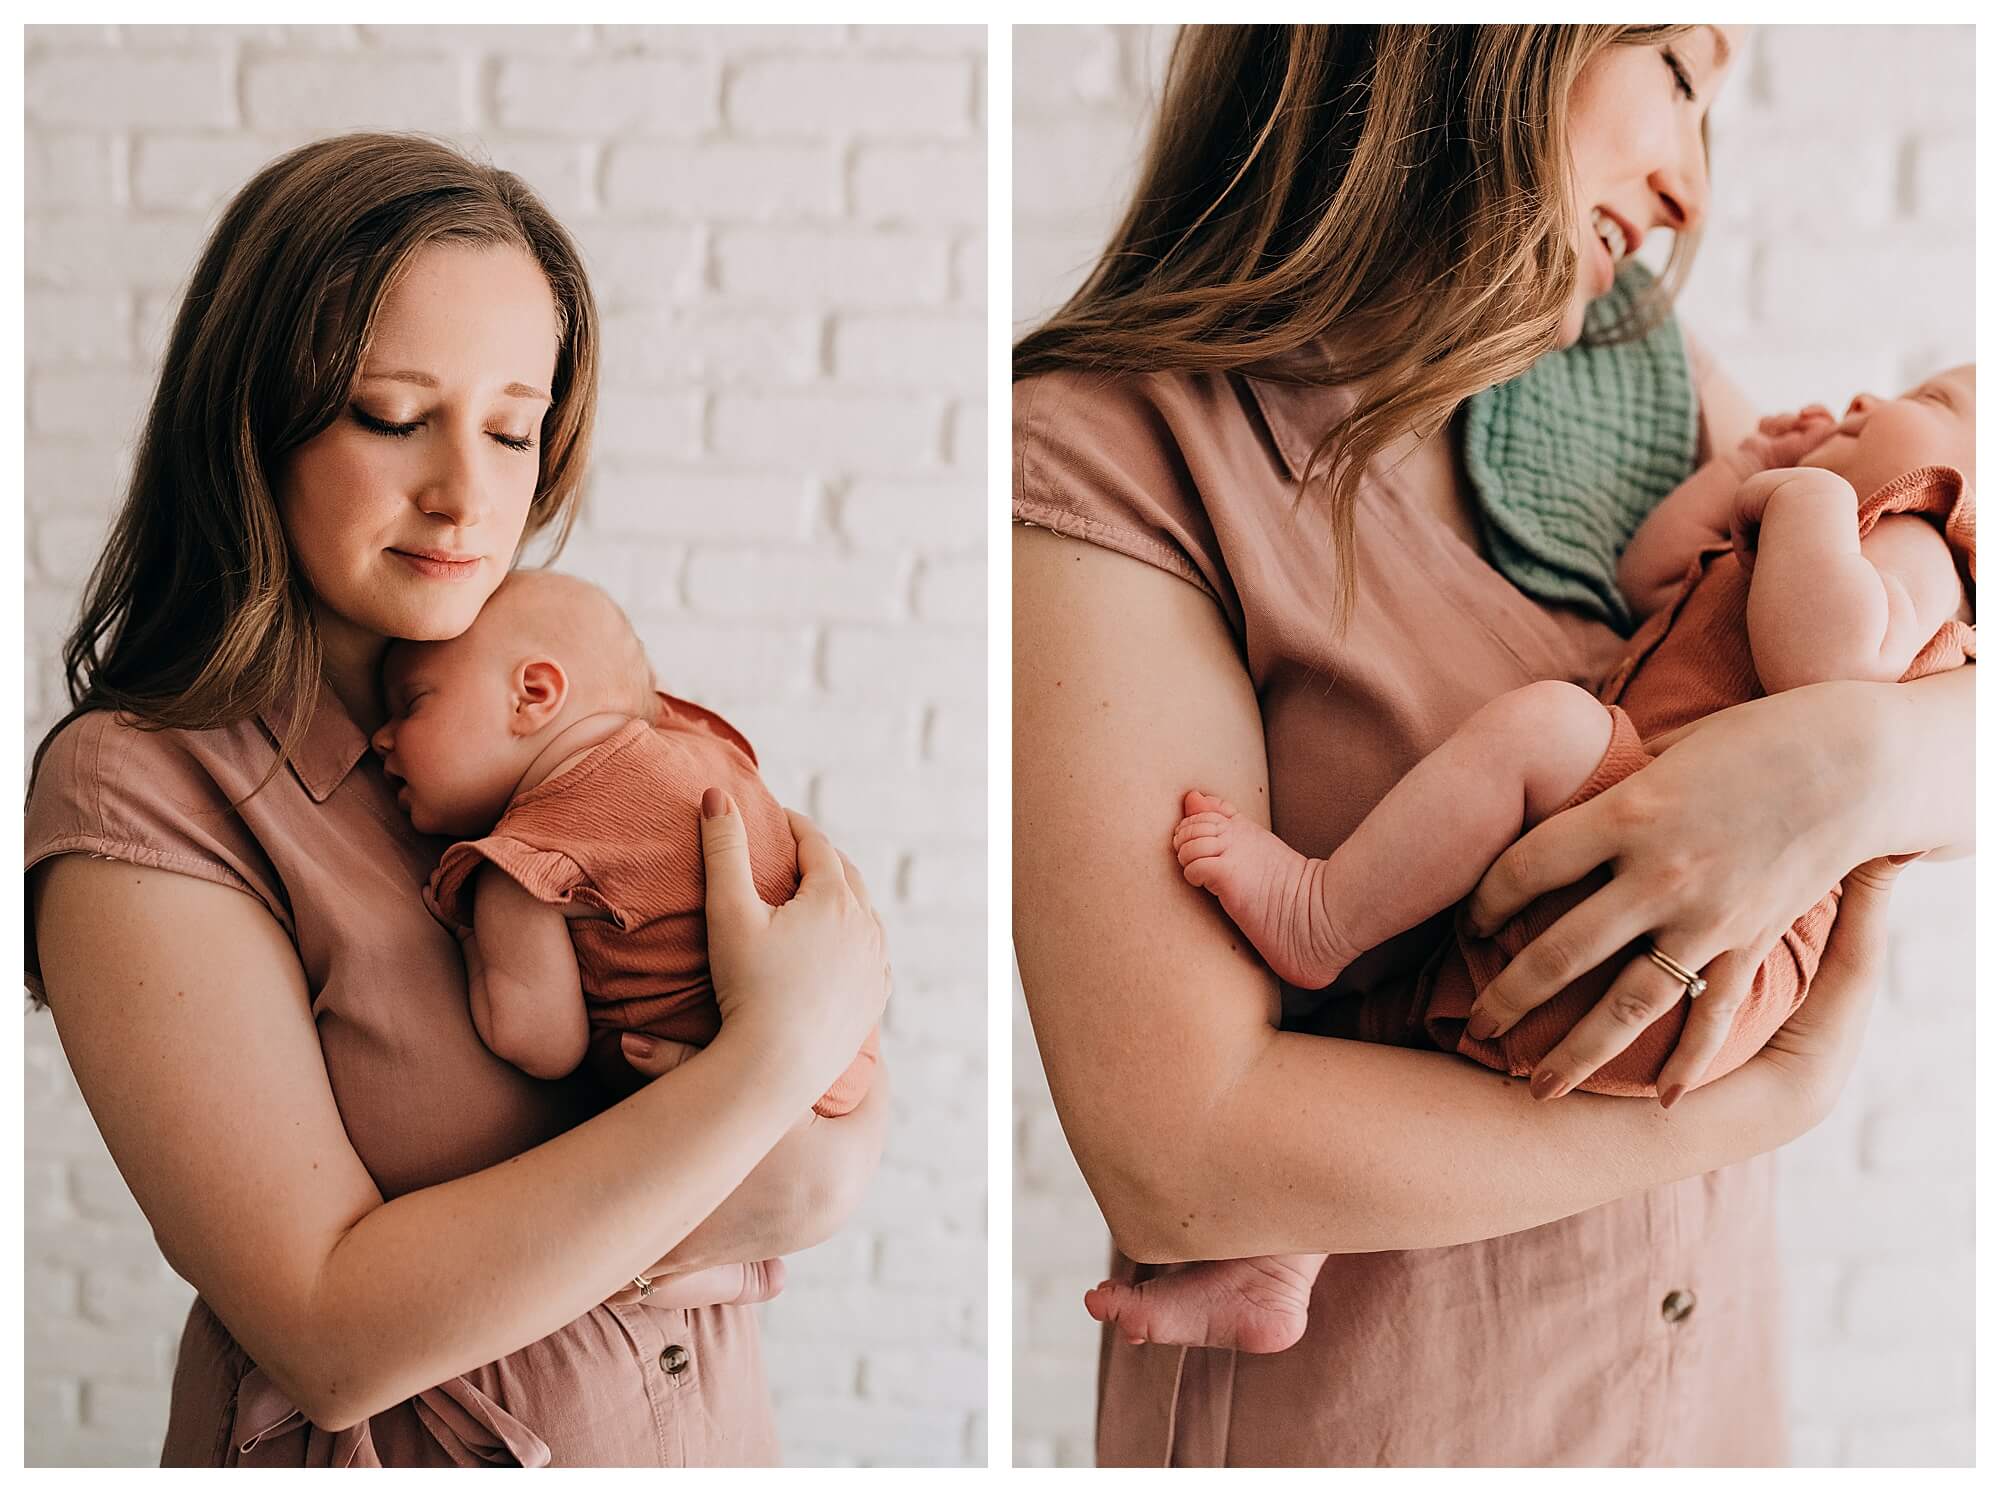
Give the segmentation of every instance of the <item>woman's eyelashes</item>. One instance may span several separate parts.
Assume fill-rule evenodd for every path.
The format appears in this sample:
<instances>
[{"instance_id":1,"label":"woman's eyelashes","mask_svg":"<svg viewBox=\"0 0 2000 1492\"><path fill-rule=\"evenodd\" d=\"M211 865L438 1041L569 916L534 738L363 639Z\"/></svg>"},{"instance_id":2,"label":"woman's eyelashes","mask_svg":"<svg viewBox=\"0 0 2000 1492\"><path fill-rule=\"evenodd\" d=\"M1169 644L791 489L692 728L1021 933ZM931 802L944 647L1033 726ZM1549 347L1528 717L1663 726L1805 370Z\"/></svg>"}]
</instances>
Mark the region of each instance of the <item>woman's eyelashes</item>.
<instances>
[{"instance_id":1,"label":"woman's eyelashes","mask_svg":"<svg viewBox=\"0 0 2000 1492\"><path fill-rule=\"evenodd\" d=\"M350 406L350 416L362 427L376 434L397 439L409 438L422 427L424 421L397 422L378 419L356 403ZM497 443L511 450L525 452L534 450L535 438L532 434L516 435L501 431L487 431L488 435Z\"/></svg>"},{"instance_id":2,"label":"woman's eyelashes","mask_svg":"<svg viewBox=\"0 0 2000 1492\"><path fill-rule=\"evenodd\" d=\"M1687 67L1671 46L1662 46L1661 53L1664 61L1674 80L1676 89L1686 100L1693 101L1697 97Z\"/></svg>"}]
</instances>

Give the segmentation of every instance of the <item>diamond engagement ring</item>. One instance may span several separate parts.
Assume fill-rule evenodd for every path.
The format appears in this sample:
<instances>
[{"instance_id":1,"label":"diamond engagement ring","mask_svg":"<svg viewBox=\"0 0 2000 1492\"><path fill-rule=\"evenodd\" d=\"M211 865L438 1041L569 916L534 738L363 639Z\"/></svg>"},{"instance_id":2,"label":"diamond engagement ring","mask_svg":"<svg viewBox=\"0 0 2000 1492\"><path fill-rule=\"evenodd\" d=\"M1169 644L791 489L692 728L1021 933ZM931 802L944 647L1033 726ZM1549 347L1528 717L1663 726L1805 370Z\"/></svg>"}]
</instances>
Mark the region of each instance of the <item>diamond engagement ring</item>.
<instances>
[{"instance_id":1,"label":"diamond engagement ring","mask_svg":"<svg viewBox=\"0 0 2000 1492\"><path fill-rule=\"evenodd\" d=\"M1689 998L1696 998L1703 994L1708 986L1708 980L1654 947L1649 946L1648 957L1657 965L1682 983Z\"/></svg>"}]
</instances>

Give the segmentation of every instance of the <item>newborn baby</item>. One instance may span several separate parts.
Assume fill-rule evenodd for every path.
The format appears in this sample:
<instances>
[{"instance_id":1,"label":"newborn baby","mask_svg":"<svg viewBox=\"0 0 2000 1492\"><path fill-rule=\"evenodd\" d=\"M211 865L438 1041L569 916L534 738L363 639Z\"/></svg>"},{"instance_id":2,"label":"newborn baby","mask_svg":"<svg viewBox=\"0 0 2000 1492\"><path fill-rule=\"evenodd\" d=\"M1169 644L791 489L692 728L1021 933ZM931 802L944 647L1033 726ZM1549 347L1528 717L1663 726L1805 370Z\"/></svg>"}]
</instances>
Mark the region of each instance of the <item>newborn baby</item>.
<instances>
[{"instance_id":1,"label":"newborn baby","mask_svg":"<svg viewBox=\"0 0 2000 1492\"><path fill-rule=\"evenodd\" d=\"M420 831L460 838L444 854L425 893L427 905L463 942L474 1025L487 1048L533 1077L559 1079L585 1062L612 1102L646 1082L623 1057L619 1038L629 1030L698 1047L713 1039L721 1023L707 964L698 803L710 786L732 798L746 828L755 887L767 903L783 904L799 884L795 840L783 810L761 782L749 743L716 714L658 692L642 646L620 609L601 590L571 576L519 570L502 582L470 630L450 641L392 644L383 669L389 719L372 740L404 810ZM849 1112L866 1092L877 1056L874 1034L814 1111L829 1116Z\"/></svg>"},{"instance_id":2,"label":"newborn baby","mask_svg":"<svg viewBox=\"0 0 2000 1492\"><path fill-rule=\"evenodd\" d=\"M1621 555L1619 585L1643 623L1599 701L1564 682L1539 682L1493 700L1407 774L1327 860L1309 860L1225 802L1191 791L1172 841L1187 881L1214 894L1275 972L1297 988L1325 988L1362 953L1461 901L1506 847L1539 820L1590 798L1650 761L1671 733L1757 695L1833 679L1895 681L1952 668L1972 658L1974 368L1943 372L1893 401L1859 395L1839 422L1818 407L1766 420L1738 452L1705 465L1659 504ZM1281 1351L1301 1335L1322 1254L1193 1263L1132 1285L1108 1281L1086 1295L1089 1312L1133 1340ZM1623 958L1573 982L1507 1030L1467 1030L1475 999L1516 954L1604 881L1596 879L1540 898L1489 938L1463 926L1418 983L1415 1018L1440 1046L1525 1077L1605 994ZM1734 1069L1760 1049L1803 1000L1837 910L1837 888L1796 921L1766 960L1701 1083ZM1685 1022L1693 990L1581 1086L1607 1094L1650 1095Z\"/></svg>"}]
</instances>

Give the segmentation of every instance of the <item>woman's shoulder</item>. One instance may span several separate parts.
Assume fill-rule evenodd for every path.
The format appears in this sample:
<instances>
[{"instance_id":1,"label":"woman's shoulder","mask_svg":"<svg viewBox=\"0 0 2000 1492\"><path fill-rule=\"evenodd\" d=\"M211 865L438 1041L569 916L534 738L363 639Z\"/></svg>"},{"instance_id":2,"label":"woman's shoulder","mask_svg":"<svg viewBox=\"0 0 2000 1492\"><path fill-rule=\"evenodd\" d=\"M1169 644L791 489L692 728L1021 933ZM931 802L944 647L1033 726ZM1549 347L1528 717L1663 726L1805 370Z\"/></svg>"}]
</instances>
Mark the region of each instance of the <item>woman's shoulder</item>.
<instances>
[{"instance_id":1,"label":"woman's shoulder","mask_svg":"<svg viewBox=\"0 0 2000 1492\"><path fill-rule=\"evenodd\" d=\"M262 731L255 720L203 732L158 727L122 711L92 710L64 723L48 741L33 776L27 804L25 831L26 869L60 853L82 853L191 874L251 892L277 907L267 859L236 811L236 801L256 778L250 773L256 753L249 737Z\"/></svg>"},{"instance_id":2,"label":"woman's shoulder","mask_svg":"<svg viewBox=\"0 0 2000 1492\"><path fill-rule=\"evenodd\" d=\"M1283 479L1260 413L1240 375L1208 373L1118 374L1066 369L1021 380L1013 386L1013 516L1017 521L1127 555L1181 577L1219 599L1227 568L1211 507L1221 498L1234 505L1254 502L1260 488Z\"/></svg>"},{"instance_id":3,"label":"woman's shoulder","mask_svg":"<svg viewBox=\"0 0 2000 1492\"><path fill-rule=\"evenodd\" d=\"M30 805L45 798L92 797L101 801L133 794L180 798L190 795L204 802L219 794L226 804L230 796L216 778L226 774L225 762L254 752L253 738L263 739L262 729L255 721L200 731L160 726L127 712L95 708L70 718L48 738L33 776Z\"/></svg>"},{"instance_id":4,"label":"woman's shoulder","mask_svg":"<svg viewBox=\"0 0 2000 1492\"><path fill-rule=\"evenodd\" d=\"M1085 369L1061 369L1024 378L1013 385L1013 424L1017 479L1036 480L1036 468L1056 463L1083 467L1136 464L1145 467L1169 465L1185 450L1231 436L1244 422L1246 414L1238 381L1228 374L1183 372L1119 373Z\"/></svg>"}]
</instances>

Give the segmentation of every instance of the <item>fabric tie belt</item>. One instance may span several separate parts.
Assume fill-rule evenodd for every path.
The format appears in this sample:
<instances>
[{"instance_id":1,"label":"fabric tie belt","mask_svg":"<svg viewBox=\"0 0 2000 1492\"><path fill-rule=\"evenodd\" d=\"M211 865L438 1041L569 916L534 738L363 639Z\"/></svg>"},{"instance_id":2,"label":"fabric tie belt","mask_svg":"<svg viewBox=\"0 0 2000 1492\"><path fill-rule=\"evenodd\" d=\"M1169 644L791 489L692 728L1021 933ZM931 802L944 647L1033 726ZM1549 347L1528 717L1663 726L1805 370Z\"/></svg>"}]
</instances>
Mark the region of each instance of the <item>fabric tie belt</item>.
<instances>
[{"instance_id":1,"label":"fabric tie belt","mask_svg":"<svg viewBox=\"0 0 2000 1492\"><path fill-rule=\"evenodd\" d=\"M381 1467L382 1463L375 1450L370 1420L339 1431L327 1431L309 1421L259 1366L252 1366L238 1387L227 1465L253 1466ZM419 1393L410 1401L418 1421L454 1464L468 1467L506 1465L543 1468L551 1462L551 1450L539 1436L462 1376ZM300 1430L304 1435L303 1455L287 1438Z\"/></svg>"}]
</instances>

